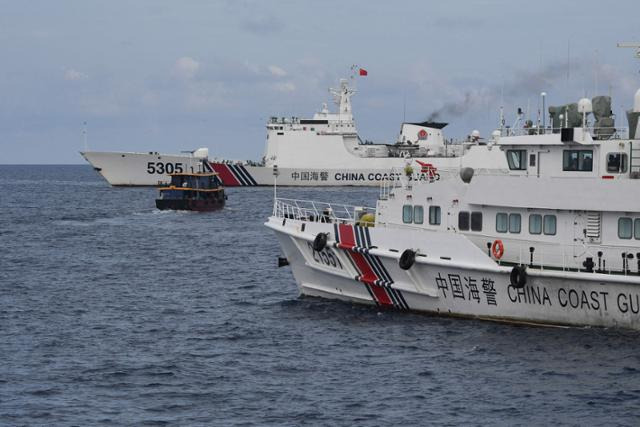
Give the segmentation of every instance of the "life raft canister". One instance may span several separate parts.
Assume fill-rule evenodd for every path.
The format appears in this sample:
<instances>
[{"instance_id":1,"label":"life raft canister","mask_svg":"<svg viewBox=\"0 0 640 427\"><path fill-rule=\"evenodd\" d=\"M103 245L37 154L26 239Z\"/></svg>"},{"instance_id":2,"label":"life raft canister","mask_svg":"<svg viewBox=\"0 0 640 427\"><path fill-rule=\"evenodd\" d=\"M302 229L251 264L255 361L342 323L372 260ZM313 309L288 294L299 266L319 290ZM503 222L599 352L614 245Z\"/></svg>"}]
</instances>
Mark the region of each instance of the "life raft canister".
<instances>
[{"instance_id":1,"label":"life raft canister","mask_svg":"<svg viewBox=\"0 0 640 427\"><path fill-rule=\"evenodd\" d=\"M326 247L327 241L327 234L325 233L318 233L314 240L312 244L312 247L315 251L320 252Z\"/></svg>"},{"instance_id":2,"label":"life raft canister","mask_svg":"<svg viewBox=\"0 0 640 427\"><path fill-rule=\"evenodd\" d=\"M504 252L504 246L503 242L499 239L498 239L493 242L491 249L492 253L495 258L499 260L503 256Z\"/></svg>"},{"instance_id":3,"label":"life raft canister","mask_svg":"<svg viewBox=\"0 0 640 427\"><path fill-rule=\"evenodd\" d=\"M399 260L399 265L401 269L405 270L409 270L413 265L415 261L416 252L410 249L406 249L401 255L401 256Z\"/></svg>"},{"instance_id":4,"label":"life raft canister","mask_svg":"<svg viewBox=\"0 0 640 427\"><path fill-rule=\"evenodd\" d=\"M510 282L513 287L519 289L524 287L527 281L527 275L525 266L514 266L510 274Z\"/></svg>"}]
</instances>

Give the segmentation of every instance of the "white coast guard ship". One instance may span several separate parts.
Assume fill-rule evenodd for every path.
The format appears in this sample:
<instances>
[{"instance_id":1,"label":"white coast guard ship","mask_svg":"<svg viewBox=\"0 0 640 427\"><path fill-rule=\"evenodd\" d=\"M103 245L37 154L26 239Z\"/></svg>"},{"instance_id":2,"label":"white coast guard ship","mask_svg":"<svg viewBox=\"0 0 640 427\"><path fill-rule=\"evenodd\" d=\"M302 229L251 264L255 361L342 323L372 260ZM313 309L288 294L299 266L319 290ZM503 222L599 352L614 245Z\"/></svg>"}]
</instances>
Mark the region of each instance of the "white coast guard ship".
<instances>
[{"instance_id":1,"label":"white coast guard ship","mask_svg":"<svg viewBox=\"0 0 640 427\"><path fill-rule=\"evenodd\" d=\"M406 310L502 321L542 324L617 327L640 329L640 200L637 196L640 176L640 90L636 93L634 109L628 112L630 128L627 136L615 129L611 120L597 112L594 124L608 124L599 128L588 127L587 116L593 108L588 99L577 104L583 125L575 128L527 130L524 135L504 136L496 133L494 150L508 159L509 174L477 173L467 167L458 173L443 173L440 180L414 181L402 179L384 187L375 209L276 198L272 215L265 224L275 233L302 294ZM563 127L570 121L565 115Z\"/></svg>"},{"instance_id":2,"label":"white coast guard ship","mask_svg":"<svg viewBox=\"0 0 640 427\"><path fill-rule=\"evenodd\" d=\"M177 173L211 172L208 161L202 162L208 159L208 148L200 148L196 150L177 154L163 154L156 152L109 152L85 151L80 153L107 182L114 186L148 186L167 185L171 180L170 174ZM208 170L202 171L203 164Z\"/></svg>"},{"instance_id":3,"label":"white coast guard ship","mask_svg":"<svg viewBox=\"0 0 640 427\"><path fill-rule=\"evenodd\" d=\"M346 79L341 79L339 89L330 89L339 111L330 113L326 104L310 119L272 117L267 125L267 136L265 154L261 162L243 162L214 159L211 164L226 186L273 185L274 170L278 172L278 185L297 186L376 186L386 179L398 179L400 174L389 175L391 169L405 167L408 158L412 160L416 179L425 178L424 170L436 175L438 170L451 170L466 166L478 169L506 169L505 156L486 150L479 150L472 141L452 143L445 140L442 130L447 124L434 122L402 123L398 142L385 144L362 141L358 135L352 111L351 99L355 92ZM472 139L477 139L478 134L474 134Z\"/></svg>"},{"instance_id":4,"label":"white coast guard ship","mask_svg":"<svg viewBox=\"0 0 640 427\"><path fill-rule=\"evenodd\" d=\"M330 89L339 110L331 114L326 105L310 119L292 118L271 118L267 126L267 136L265 154L261 162L212 159L210 163L213 170L218 173L225 186L240 186L273 185L274 171L278 171L278 184L290 186L376 186L386 179L398 179L400 174L389 175L391 169L404 167L410 158L416 179L423 179L429 175L437 175L439 170L452 170L467 166L476 169L507 169L504 155L477 148L478 134L476 130L468 141L454 143L445 140L442 130L447 124L435 122L402 123L397 143L388 144L375 143L360 140L352 112L351 99L355 92L346 79L341 79L339 89ZM152 153L100 152L82 152L83 157L113 186L162 185L169 181L168 174L181 168L186 171L198 163L198 159L207 154L206 149L199 149L192 153L175 155Z\"/></svg>"}]
</instances>

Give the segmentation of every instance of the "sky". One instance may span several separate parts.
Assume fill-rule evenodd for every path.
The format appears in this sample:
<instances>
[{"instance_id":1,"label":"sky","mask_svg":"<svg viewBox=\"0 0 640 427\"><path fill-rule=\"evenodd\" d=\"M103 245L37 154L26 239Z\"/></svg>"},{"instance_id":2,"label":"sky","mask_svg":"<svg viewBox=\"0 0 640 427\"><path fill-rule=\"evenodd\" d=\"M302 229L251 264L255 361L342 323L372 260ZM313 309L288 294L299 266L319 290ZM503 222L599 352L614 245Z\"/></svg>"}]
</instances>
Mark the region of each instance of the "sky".
<instances>
[{"instance_id":1,"label":"sky","mask_svg":"<svg viewBox=\"0 0 640 427\"><path fill-rule=\"evenodd\" d=\"M83 164L79 151L87 144L91 151L155 151L171 153L208 146L211 157L258 160L263 156L267 122L269 116L310 117L331 99L327 88L338 86L338 79L349 76L352 64L367 69L367 77L357 77L353 111L361 138L383 142L395 142L402 121L421 121L431 117L450 123L444 131L448 138L462 138L476 128L485 136L498 126L499 108L503 104L508 124L514 122L516 107L521 107L535 122L541 90L548 92L548 105L558 105L599 94L612 95L618 125L627 126L621 111L631 108L635 91L640 87L640 62L633 49L617 49L617 41L640 41L639 1L550 1L520 2L509 0L455 1L242 1L162 1L156 0L0 1L0 164Z\"/></svg>"}]
</instances>

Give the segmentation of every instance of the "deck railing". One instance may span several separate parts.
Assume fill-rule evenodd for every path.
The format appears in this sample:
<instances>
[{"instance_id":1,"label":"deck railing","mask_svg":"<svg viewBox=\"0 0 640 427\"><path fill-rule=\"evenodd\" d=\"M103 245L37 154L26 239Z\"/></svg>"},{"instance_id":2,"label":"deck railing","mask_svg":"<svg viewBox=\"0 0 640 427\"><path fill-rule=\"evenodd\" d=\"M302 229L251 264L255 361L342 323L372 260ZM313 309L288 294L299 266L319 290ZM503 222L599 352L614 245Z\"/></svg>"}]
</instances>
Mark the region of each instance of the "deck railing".
<instances>
[{"instance_id":1,"label":"deck railing","mask_svg":"<svg viewBox=\"0 0 640 427\"><path fill-rule=\"evenodd\" d=\"M614 139L623 139L628 137L628 127L603 127L585 126L585 131L591 135L593 139ZM514 136L556 134L560 134L563 128L554 128L548 127L544 128L540 127L532 127L528 128L522 127L512 128L506 127L501 131L501 136ZM578 129L582 129L582 127L575 127Z\"/></svg>"},{"instance_id":2,"label":"deck railing","mask_svg":"<svg viewBox=\"0 0 640 427\"><path fill-rule=\"evenodd\" d=\"M280 198L276 198L274 205L273 216L280 218L284 218L316 222L337 222L354 223L361 220L365 214L375 214L375 208L369 207L359 206L303 200Z\"/></svg>"}]
</instances>

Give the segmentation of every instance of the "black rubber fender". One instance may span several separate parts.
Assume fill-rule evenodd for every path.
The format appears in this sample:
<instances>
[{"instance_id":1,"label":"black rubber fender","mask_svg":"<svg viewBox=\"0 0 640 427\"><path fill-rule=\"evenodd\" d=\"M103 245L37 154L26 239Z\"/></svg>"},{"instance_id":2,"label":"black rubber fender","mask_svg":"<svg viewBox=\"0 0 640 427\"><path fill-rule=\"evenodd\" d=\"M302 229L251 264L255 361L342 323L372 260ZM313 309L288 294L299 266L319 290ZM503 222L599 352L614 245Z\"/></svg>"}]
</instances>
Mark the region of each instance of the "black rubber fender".
<instances>
[{"instance_id":1,"label":"black rubber fender","mask_svg":"<svg viewBox=\"0 0 640 427\"><path fill-rule=\"evenodd\" d=\"M400 259L399 260L399 264L400 268L404 270L408 270L412 267L415 262L416 252L410 249L406 249L401 255Z\"/></svg>"},{"instance_id":2,"label":"black rubber fender","mask_svg":"<svg viewBox=\"0 0 640 427\"><path fill-rule=\"evenodd\" d=\"M513 287L518 289L522 288L526 285L527 279L526 266L514 266L510 274L510 282Z\"/></svg>"},{"instance_id":3,"label":"black rubber fender","mask_svg":"<svg viewBox=\"0 0 640 427\"><path fill-rule=\"evenodd\" d=\"M312 247L315 251L319 252L323 250L326 247L327 243L327 233L318 233L314 240L312 244Z\"/></svg>"}]
</instances>

